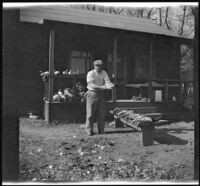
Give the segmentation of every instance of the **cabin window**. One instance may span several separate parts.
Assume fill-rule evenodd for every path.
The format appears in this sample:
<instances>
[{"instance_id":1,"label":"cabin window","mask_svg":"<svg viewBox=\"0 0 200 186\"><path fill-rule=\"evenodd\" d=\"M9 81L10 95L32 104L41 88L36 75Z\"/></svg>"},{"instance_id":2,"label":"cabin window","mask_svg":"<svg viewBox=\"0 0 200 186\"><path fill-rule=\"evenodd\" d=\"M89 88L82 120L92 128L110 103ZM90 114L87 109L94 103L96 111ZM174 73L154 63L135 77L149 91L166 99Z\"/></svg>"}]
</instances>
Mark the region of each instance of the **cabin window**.
<instances>
[{"instance_id":1,"label":"cabin window","mask_svg":"<svg viewBox=\"0 0 200 186\"><path fill-rule=\"evenodd\" d=\"M91 54L89 52L81 51L72 51L71 54L71 67L70 69L77 74L86 74L87 70L88 72L89 61Z\"/></svg>"}]
</instances>

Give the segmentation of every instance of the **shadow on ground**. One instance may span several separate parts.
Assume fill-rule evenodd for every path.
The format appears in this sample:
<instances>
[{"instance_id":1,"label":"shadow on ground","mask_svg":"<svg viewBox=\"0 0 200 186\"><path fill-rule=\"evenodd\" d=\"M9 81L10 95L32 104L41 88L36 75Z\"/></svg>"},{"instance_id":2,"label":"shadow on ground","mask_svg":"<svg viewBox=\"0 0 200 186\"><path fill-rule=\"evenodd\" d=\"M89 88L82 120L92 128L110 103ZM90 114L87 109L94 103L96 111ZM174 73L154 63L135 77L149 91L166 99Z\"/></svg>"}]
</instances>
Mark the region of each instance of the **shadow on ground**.
<instances>
[{"instance_id":1,"label":"shadow on ground","mask_svg":"<svg viewBox=\"0 0 200 186\"><path fill-rule=\"evenodd\" d=\"M105 134L109 134L122 133L135 133L139 131L132 129L130 130L116 130L110 131L106 131Z\"/></svg>"},{"instance_id":2,"label":"shadow on ground","mask_svg":"<svg viewBox=\"0 0 200 186\"><path fill-rule=\"evenodd\" d=\"M170 131L176 131L176 135L178 133L184 133L181 131L186 130L193 130L191 129L156 129L154 133L154 140L161 144L174 145L184 145L188 144L188 141L175 136L168 133Z\"/></svg>"},{"instance_id":3,"label":"shadow on ground","mask_svg":"<svg viewBox=\"0 0 200 186\"><path fill-rule=\"evenodd\" d=\"M185 131L191 131L194 129L190 129L182 128L183 129L177 128L163 128L161 129L156 129L154 132L154 140L161 144L174 145L184 145L188 144L188 141L186 140L184 140L171 134L168 132L178 134L184 133L188 133ZM118 129L120 130L113 130L104 132L107 134L124 133L138 133L138 131L133 129L129 130L122 130Z\"/></svg>"},{"instance_id":4,"label":"shadow on ground","mask_svg":"<svg viewBox=\"0 0 200 186\"><path fill-rule=\"evenodd\" d=\"M154 140L161 144L174 145L184 145L188 144L188 141L180 138L174 135L179 134L186 134L191 131L194 131L194 129L185 127L177 128L179 127L169 127L169 125L174 124L174 121L169 121L166 123L164 123L156 127L162 126L162 128L156 128L154 132ZM123 128L123 127L121 128L113 128L115 129L108 130L105 132L106 134L125 133L138 133L139 131L135 129L127 127L128 128ZM188 124L191 120L187 120ZM175 121L178 122L180 122L180 120ZM164 126L165 124L166 126L166 127Z\"/></svg>"},{"instance_id":5,"label":"shadow on ground","mask_svg":"<svg viewBox=\"0 0 200 186\"><path fill-rule=\"evenodd\" d=\"M168 133L168 132L176 134L180 134L187 133L187 131L194 131L194 129L182 128L164 128L160 129L155 129L159 132Z\"/></svg>"}]
</instances>

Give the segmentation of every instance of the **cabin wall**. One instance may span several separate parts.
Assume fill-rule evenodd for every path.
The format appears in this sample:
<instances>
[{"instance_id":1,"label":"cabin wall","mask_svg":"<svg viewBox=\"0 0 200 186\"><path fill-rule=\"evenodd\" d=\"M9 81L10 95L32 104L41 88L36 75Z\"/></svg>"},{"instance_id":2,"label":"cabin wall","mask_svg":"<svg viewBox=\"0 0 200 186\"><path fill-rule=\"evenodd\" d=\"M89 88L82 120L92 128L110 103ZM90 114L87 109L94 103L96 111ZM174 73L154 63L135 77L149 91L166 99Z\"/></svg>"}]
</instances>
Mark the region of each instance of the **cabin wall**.
<instances>
[{"instance_id":1,"label":"cabin wall","mask_svg":"<svg viewBox=\"0 0 200 186\"><path fill-rule=\"evenodd\" d=\"M180 62L178 50L178 46L172 45L174 44L170 44L158 42L154 44L154 46L153 59L155 63L155 78L162 79L180 79Z\"/></svg>"},{"instance_id":2,"label":"cabin wall","mask_svg":"<svg viewBox=\"0 0 200 186\"><path fill-rule=\"evenodd\" d=\"M19 54L20 58L19 65L19 83L21 91L19 98L20 109L19 112L23 115L29 113L29 112L42 113L43 107L44 84L41 79L39 71L48 70L48 44L49 40L48 31L41 26L42 25L23 23L19 23L20 33L21 37L18 39L20 40L19 45Z\"/></svg>"},{"instance_id":3,"label":"cabin wall","mask_svg":"<svg viewBox=\"0 0 200 186\"><path fill-rule=\"evenodd\" d=\"M2 13L2 41L2 69L3 67L2 76L2 94L3 92L2 101L2 120L1 124L2 134L2 150L1 148L2 156L2 181L13 182L18 181L19 177L19 117L18 112L19 104L18 99L20 92L18 85L18 64L19 60L18 51L18 44L17 46L19 36L18 29L18 25L16 24L17 20L18 10L14 11L10 10L3 10Z\"/></svg>"}]
</instances>

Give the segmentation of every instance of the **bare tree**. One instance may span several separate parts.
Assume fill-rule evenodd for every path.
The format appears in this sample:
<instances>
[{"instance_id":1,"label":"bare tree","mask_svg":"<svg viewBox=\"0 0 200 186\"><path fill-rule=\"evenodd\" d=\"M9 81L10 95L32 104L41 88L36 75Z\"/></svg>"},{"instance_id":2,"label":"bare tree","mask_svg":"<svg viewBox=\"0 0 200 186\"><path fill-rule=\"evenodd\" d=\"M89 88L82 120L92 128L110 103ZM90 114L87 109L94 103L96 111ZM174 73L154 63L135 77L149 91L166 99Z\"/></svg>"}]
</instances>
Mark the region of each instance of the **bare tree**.
<instances>
[{"instance_id":1,"label":"bare tree","mask_svg":"<svg viewBox=\"0 0 200 186\"><path fill-rule=\"evenodd\" d=\"M194 7L190 7L186 10L188 10L188 13L186 15L186 23L189 27L190 29L189 34L190 32L193 37L194 39L195 25L195 13L196 9L195 11L196 8Z\"/></svg>"},{"instance_id":2,"label":"bare tree","mask_svg":"<svg viewBox=\"0 0 200 186\"><path fill-rule=\"evenodd\" d=\"M109 7L108 9L109 13L113 13L114 12L114 8L113 7Z\"/></svg>"},{"instance_id":3,"label":"bare tree","mask_svg":"<svg viewBox=\"0 0 200 186\"><path fill-rule=\"evenodd\" d=\"M145 9L139 9L139 17L143 18L144 10Z\"/></svg>"},{"instance_id":4,"label":"bare tree","mask_svg":"<svg viewBox=\"0 0 200 186\"><path fill-rule=\"evenodd\" d=\"M162 26L162 8L160 8L158 9L159 13L159 25Z\"/></svg>"},{"instance_id":5,"label":"bare tree","mask_svg":"<svg viewBox=\"0 0 200 186\"><path fill-rule=\"evenodd\" d=\"M173 8L167 7L166 8L162 7L156 8L157 9L151 8L136 8L116 7L108 6L88 5L81 4L77 5L71 5L71 7L85 9L95 11L100 11L105 13L116 14L122 14L128 16L145 18L154 20L157 19L157 23L161 26L166 26L167 29L170 30L176 29L177 33L181 36L183 35L188 36L193 34L190 33L194 33L194 20L193 22L194 16L194 7L187 8L186 6L177 8L175 14L172 13ZM179 14L178 13L180 9L183 10L183 13ZM179 27L175 26L179 24Z\"/></svg>"},{"instance_id":6,"label":"bare tree","mask_svg":"<svg viewBox=\"0 0 200 186\"><path fill-rule=\"evenodd\" d=\"M153 11L153 8L151 8L148 12L148 9L145 9L146 15L147 13L147 18L150 19Z\"/></svg>"},{"instance_id":7,"label":"bare tree","mask_svg":"<svg viewBox=\"0 0 200 186\"><path fill-rule=\"evenodd\" d=\"M123 13L123 8L115 8L117 9L113 9L113 12L116 14L121 14L122 11Z\"/></svg>"},{"instance_id":8,"label":"bare tree","mask_svg":"<svg viewBox=\"0 0 200 186\"><path fill-rule=\"evenodd\" d=\"M87 4L86 7L88 10L92 10L95 11L96 9L96 5L93 5Z\"/></svg>"},{"instance_id":9,"label":"bare tree","mask_svg":"<svg viewBox=\"0 0 200 186\"><path fill-rule=\"evenodd\" d=\"M184 6L183 9L183 16L181 24L180 33L179 33L181 37L183 35L184 29L185 20L186 14L186 6Z\"/></svg>"},{"instance_id":10,"label":"bare tree","mask_svg":"<svg viewBox=\"0 0 200 186\"><path fill-rule=\"evenodd\" d=\"M126 13L126 15L130 16L134 16L132 17L136 16L135 10L132 8L127 8Z\"/></svg>"},{"instance_id":11,"label":"bare tree","mask_svg":"<svg viewBox=\"0 0 200 186\"><path fill-rule=\"evenodd\" d=\"M96 11L104 12L105 10L106 9L102 6L98 6L97 8L96 6Z\"/></svg>"},{"instance_id":12,"label":"bare tree","mask_svg":"<svg viewBox=\"0 0 200 186\"><path fill-rule=\"evenodd\" d=\"M144 12L144 9L142 8L137 8L132 10L134 10L134 16L143 18L144 14L143 16Z\"/></svg>"},{"instance_id":13,"label":"bare tree","mask_svg":"<svg viewBox=\"0 0 200 186\"><path fill-rule=\"evenodd\" d=\"M167 7L166 9L165 18L165 22L166 26L170 31L171 29L168 23L168 17L169 7Z\"/></svg>"},{"instance_id":14,"label":"bare tree","mask_svg":"<svg viewBox=\"0 0 200 186\"><path fill-rule=\"evenodd\" d=\"M195 16L196 12L196 7L191 6L189 10L190 10L193 16Z\"/></svg>"}]
</instances>

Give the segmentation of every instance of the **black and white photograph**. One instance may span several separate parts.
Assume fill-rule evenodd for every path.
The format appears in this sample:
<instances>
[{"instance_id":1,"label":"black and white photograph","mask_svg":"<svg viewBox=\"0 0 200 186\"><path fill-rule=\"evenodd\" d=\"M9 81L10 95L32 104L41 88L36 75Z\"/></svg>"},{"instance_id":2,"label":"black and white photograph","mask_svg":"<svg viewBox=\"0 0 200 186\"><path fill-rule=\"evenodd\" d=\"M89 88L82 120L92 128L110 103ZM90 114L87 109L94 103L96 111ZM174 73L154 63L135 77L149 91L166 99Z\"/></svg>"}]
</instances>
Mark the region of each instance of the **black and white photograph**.
<instances>
[{"instance_id":1,"label":"black and white photograph","mask_svg":"<svg viewBox=\"0 0 200 186\"><path fill-rule=\"evenodd\" d=\"M22 3L3 3L2 10L2 63L2 94L3 109L2 126L2 185L39 184L46 184L50 185L59 184L71 185L76 184L88 185L103 184L129 185L136 184L179 184L198 185L199 181L199 63L198 53L199 25L199 11L198 2L166 3L160 2L102 2Z\"/></svg>"}]
</instances>

